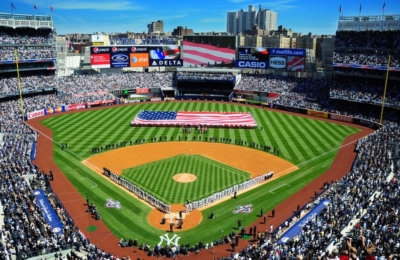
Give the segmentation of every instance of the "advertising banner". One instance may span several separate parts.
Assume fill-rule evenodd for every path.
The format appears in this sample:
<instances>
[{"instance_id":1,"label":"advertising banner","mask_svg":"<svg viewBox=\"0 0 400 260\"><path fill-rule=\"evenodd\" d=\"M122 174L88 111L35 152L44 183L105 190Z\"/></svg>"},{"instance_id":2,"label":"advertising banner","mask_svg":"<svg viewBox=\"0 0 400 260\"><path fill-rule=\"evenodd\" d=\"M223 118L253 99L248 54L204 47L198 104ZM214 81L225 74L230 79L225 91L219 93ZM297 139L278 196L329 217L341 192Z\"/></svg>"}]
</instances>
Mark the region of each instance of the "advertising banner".
<instances>
[{"instance_id":1,"label":"advertising banner","mask_svg":"<svg viewBox=\"0 0 400 260\"><path fill-rule=\"evenodd\" d=\"M237 54L236 67L243 68L251 68L266 69L268 68L269 54L268 49L260 47L241 47L237 49Z\"/></svg>"},{"instance_id":2,"label":"advertising banner","mask_svg":"<svg viewBox=\"0 0 400 260\"><path fill-rule=\"evenodd\" d=\"M304 49L298 49L280 48L269 48L269 51L270 55L276 55L293 56L298 56L305 57L306 55L306 50Z\"/></svg>"},{"instance_id":3,"label":"advertising banner","mask_svg":"<svg viewBox=\"0 0 400 260\"><path fill-rule=\"evenodd\" d=\"M113 46L112 48L111 46L111 51L110 55L111 68L118 68L125 67L129 67L130 63L129 62L129 47L121 47Z\"/></svg>"},{"instance_id":4,"label":"advertising banner","mask_svg":"<svg viewBox=\"0 0 400 260\"><path fill-rule=\"evenodd\" d=\"M54 106L56 107L52 107L44 109L44 111L45 115L57 113L62 112L66 111L65 110L64 106Z\"/></svg>"},{"instance_id":5,"label":"advertising banner","mask_svg":"<svg viewBox=\"0 0 400 260\"><path fill-rule=\"evenodd\" d=\"M147 88L136 88L136 94L145 94L149 93L149 89Z\"/></svg>"},{"instance_id":6,"label":"advertising banner","mask_svg":"<svg viewBox=\"0 0 400 260\"><path fill-rule=\"evenodd\" d=\"M65 111L70 111L84 109L86 108L85 104L71 104L66 106L65 107Z\"/></svg>"},{"instance_id":7,"label":"advertising banner","mask_svg":"<svg viewBox=\"0 0 400 260\"><path fill-rule=\"evenodd\" d=\"M45 114L45 113L44 109L40 110L39 110L27 113L27 120L29 120L37 117L44 116Z\"/></svg>"},{"instance_id":8,"label":"advertising banner","mask_svg":"<svg viewBox=\"0 0 400 260\"><path fill-rule=\"evenodd\" d=\"M149 65L149 57L148 53L130 53L130 67L148 67Z\"/></svg>"},{"instance_id":9,"label":"advertising banner","mask_svg":"<svg viewBox=\"0 0 400 260\"><path fill-rule=\"evenodd\" d=\"M288 56L287 59L287 70L290 71L299 72L303 72L305 67L305 57L295 56Z\"/></svg>"},{"instance_id":10,"label":"advertising banner","mask_svg":"<svg viewBox=\"0 0 400 260\"><path fill-rule=\"evenodd\" d=\"M104 46L104 42L92 42L92 46Z\"/></svg>"},{"instance_id":11,"label":"advertising banner","mask_svg":"<svg viewBox=\"0 0 400 260\"><path fill-rule=\"evenodd\" d=\"M92 68L110 68L110 54L105 53L103 54L92 54L91 57L91 64Z\"/></svg>"},{"instance_id":12,"label":"advertising banner","mask_svg":"<svg viewBox=\"0 0 400 260\"><path fill-rule=\"evenodd\" d=\"M271 69L286 69L286 63L287 61L285 56L270 56L269 64Z\"/></svg>"},{"instance_id":13,"label":"advertising banner","mask_svg":"<svg viewBox=\"0 0 400 260\"><path fill-rule=\"evenodd\" d=\"M330 119L340 121L346 122L353 123L353 118L348 116L341 115L335 114L330 114Z\"/></svg>"},{"instance_id":14,"label":"advertising banner","mask_svg":"<svg viewBox=\"0 0 400 260\"><path fill-rule=\"evenodd\" d=\"M30 157L32 161L36 159L36 152L37 142L33 142L32 144Z\"/></svg>"},{"instance_id":15,"label":"advertising banner","mask_svg":"<svg viewBox=\"0 0 400 260\"><path fill-rule=\"evenodd\" d=\"M133 53L148 53L149 49L147 46L133 46L131 47L130 48L130 52Z\"/></svg>"},{"instance_id":16,"label":"advertising banner","mask_svg":"<svg viewBox=\"0 0 400 260\"><path fill-rule=\"evenodd\" d=\"M86 102L86 106L89 107L87 106L101 105L102 103L102 101L95 101L91 102Z\"/></svg>"},{"instance_id":17,"label":"advertising banner","mask_svg":"<svg viewBox=\"0 0 400 260\"><path fill-rule=\"evenodd\" d=\"M110 68L110 47L92 47L90 48L91 52L91 64L92 68Z\"/></svg>"},{"instance_id":18,"label":"advertising banner","mask_svg":"<svg viewBox=\"0 0 400 260\"><path fill-rule=\"evenodd\" d=\"M388 68L387 66L377 65L367 65L357 64L337 63L333 63L333 67L341 67L348 68L363 69L378 70L382 70L386 71ZM400 67L391 67L390 66L389 71L395 71L400 72Z\"/></svg>"},{"instance_id":19,"label":"advertising banner","mask_svg":"<svg viewBox=\"0 0 400 260\"><path fill-rule=\"evenodd\" d=\"M307 115L318 117L323 118L328 118L328 115L330 115L326 112L311 110L307 110Z\"/></svg>"},{"instance_id":20,"label":"advertising banner","mask_svg":"<svg viewBox=\"0 0 400 260\"><path fill-rule=\"evenodd\" d=\"M103 42L104 44L104 35L91 35L91 41L94 42Z\"/></svg>"},{"instance_id":21,"label":"advertising banner","mask_svg":"<svg viewBox=\"0 0 400 260\"><path fill-rule=\"evenodd\" d=\"M43 190L39 189L35 189L37 190L33 190L33 194L36 198L37 202L37 204L39 207L46 222L51 226L53 233L63 234L63 225L58 217L58 216L52 207L46 195Z\"/></svg>"},{"instance_id":22,"label":"advertising banner","mask_svg":"<svg viewBox=\"0 0 400 260\"><path fill-rule=\"evenodd\" d=\"M174 66L179 67L183 66L183 60L181 59L176 59L172 60L168 59L162 60L156 60L150 59L150 66L169 66L173 67Z\"/></svg>"},{"instance_id":23,"label":"advertising banner","mask_svg":"<svg viewBox=\"0 0 400 260\"><path fill-rule=\"evenodd\" d=\"M331 203L331 201L327 199L323 199L302 218L295 224L284 233L278 241L277 244L280 244L285 243L294 236L299 234L302 228L311 220L315 218L325 207ZM264 247L265 245L261 246Z\"/></svg>"}]
</instances>

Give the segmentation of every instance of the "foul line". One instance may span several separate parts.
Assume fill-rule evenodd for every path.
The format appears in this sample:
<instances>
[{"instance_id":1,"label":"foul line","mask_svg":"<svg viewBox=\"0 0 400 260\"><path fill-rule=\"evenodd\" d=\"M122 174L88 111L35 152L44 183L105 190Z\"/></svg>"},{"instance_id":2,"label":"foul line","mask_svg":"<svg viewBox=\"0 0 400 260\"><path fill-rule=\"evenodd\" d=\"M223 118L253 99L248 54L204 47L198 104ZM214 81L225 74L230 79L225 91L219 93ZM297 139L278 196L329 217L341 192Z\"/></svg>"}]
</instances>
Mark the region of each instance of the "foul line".
<instances>
[{"instance_id":1,"label":"foul line","mask_svg":"<svg viewBox=\"0 0 400 260\"><path fill-rule=\"evenodd\" d=\"M291 187L291 186L287 184L283 184L269 191L270 193L274 194L276 194L271 191L273 191L280 188L284 186L288 186Z\"/></svg>"}]
</instances>

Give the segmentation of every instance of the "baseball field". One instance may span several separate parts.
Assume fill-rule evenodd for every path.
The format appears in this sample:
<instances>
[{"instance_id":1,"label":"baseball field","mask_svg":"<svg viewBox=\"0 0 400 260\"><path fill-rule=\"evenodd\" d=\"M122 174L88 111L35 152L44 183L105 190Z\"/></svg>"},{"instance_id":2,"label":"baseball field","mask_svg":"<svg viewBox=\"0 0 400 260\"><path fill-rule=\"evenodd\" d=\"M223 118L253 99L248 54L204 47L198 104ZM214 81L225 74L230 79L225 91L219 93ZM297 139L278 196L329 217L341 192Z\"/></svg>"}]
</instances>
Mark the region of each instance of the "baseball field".
<instances>
[{"instance_id":1,"label":"baseball field","mask_svg":"<svg viewBox=\"0 0 400 260\"><path fill-rule=\"evenodd\" d=\"M259 216L261 209L266 212L278 205L323 173L330 167L343 141L346 137L360 131L353 127L265 110L259 108L226 103L196 102L163 102L114 107L96 110L89 110L42 119L41 123L53 131L53 157L56 164L81 195L97 206L104 222L114 235L120 238L131 239L137 238L139 242L147 242L152 245L157 244L169 228L152 224L149 216L154 209L126 190L115 184L100 173L105 166L142 189L167 203L176 205L203 198L251 178L273 170L275 177L264 184L240 194L237 199L229 198L199 211L200 220L189 228L175 231L180 238L179 243L195 243L201 241L212 241L231 231L236 231L237 220L241 218L243 227L253 223ZM179 111L250 112L258 124L257 129L217 128L209 128L207 134L201 134L201 141L197 132L183 133L180 127L130 127L130 121L142 110ZM279 155L249 146L250 143L270 146L280 151ZM119 143L120 147L93 154L92 148ZM205 141L205 137L231 139L230 143L225 142L211 143ZM233 213L238 207L251 204L251 213ZM183 182L173 176L180 174L194 176L194 180ZM80 228L89 232L96 230L97 221L89 220L90 226ZM121 206L120 208L104 206L109 199ZM151 138L166 137L166 141L151 142ZM235 144L235 140L245 140L246 145ZM68 143L68 149L61 150L62 143ZM213 211L216 219L207 218ZM179 141L179 137L187 137L187 141ZM73 217L88 217L83 211L82 216L78 215ZM136 144L136 140L144 140L144 143ZM59 195L68 198L68 193ZM126 146L120 146L125 140ZM77 194L70 194L71 199Z\"/></svg>"}]
</instances>

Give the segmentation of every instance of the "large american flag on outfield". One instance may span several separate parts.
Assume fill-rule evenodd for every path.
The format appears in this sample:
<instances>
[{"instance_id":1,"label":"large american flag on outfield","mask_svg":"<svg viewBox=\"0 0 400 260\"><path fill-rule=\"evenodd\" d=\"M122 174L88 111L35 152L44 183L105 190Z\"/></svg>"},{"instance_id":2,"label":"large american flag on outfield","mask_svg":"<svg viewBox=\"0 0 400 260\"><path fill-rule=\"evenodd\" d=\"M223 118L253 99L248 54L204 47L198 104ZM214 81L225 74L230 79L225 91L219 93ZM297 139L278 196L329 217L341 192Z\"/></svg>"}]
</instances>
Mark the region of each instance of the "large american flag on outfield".
<instances>
[{"instance_id":1,"label":"large american flag on outfield","mask_svg":"<svg viewBox=\"0 0 400 260\"><path fill-rule=\"evenodd\" d=\"M183 125L187 126L188 125L195 126L199 125L210 126L239 126L254 127L258 125L250 113L239 113L231 112L227 113L209 112L187 112L165 111L150 111L146 110L140 112L133 120L131 123L132 126L139 125L161 125Z\"/></svg>"}]
</instances>

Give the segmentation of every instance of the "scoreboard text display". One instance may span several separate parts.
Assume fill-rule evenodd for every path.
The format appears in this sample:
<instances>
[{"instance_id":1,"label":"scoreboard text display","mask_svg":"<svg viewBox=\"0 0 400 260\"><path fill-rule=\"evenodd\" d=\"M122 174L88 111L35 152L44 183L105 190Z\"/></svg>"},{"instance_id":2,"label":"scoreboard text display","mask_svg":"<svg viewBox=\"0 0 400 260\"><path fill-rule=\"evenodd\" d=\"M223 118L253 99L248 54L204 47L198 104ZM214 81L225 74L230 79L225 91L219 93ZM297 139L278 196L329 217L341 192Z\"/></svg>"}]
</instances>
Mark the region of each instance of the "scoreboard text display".
<instances>
[{"instance_id":1,"label":"scoreboard text display","mask_svg":"<svg viewBox=\"0 0 400 260\"><path fill-rule=\"evenodd\" d=\"M236 67L241 68L249 68L264 69L268 69L269 55L268 49L266 48L254 47L239 47L238 50L237 54Z\"/></svg>"},{"instance_id":2,"label":"scoreboard text display","mask_svg":"<svg viewBox=\"0 0 400 260\"><path fill-rule=\"evenodd\" d=\"M181 50L180 46L172 45L161 46L123 46L91 47L90 51L91 53L91 64L92 68L111 68L134 67L164 66L173 66L178 67L183 65L183 60L180 58L181 54Z\"/></svg>"}]
</instances>

